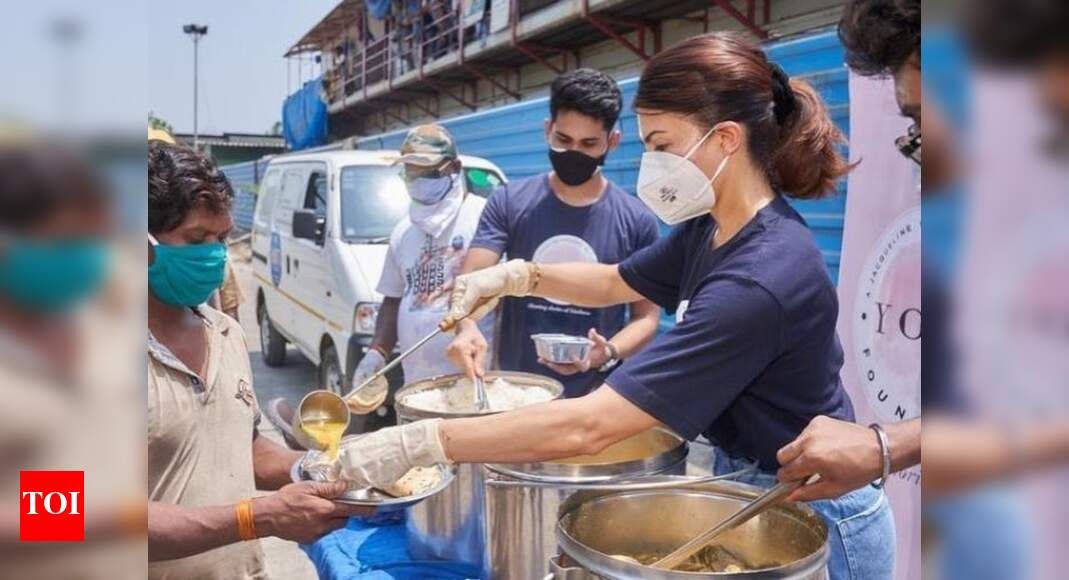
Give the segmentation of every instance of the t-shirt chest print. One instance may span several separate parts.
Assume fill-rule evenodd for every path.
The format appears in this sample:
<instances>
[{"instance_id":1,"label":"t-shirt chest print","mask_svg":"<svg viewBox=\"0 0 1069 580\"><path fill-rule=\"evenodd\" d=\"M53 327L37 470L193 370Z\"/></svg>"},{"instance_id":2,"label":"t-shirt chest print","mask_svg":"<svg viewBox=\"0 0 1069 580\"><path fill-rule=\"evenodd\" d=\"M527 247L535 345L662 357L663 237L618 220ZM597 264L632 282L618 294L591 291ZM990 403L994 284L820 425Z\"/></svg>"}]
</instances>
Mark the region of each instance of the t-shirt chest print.
<instances>
[{"instance_id":1,"label":"t-shirt chest print","mask_svg":"<svg viewBox=\"0 0 1069 580\"><path fill-rule=\"evenodd\" d=\"M434 239L429 236L424 236L424 240L417 259L405 269L405 293L409 312L430 309L445 309L448 305L448 300L454 277L458 274L466 252L464 236L459 234L452 237L448 244L436 246Z\"/></svg>"}]
</instances>

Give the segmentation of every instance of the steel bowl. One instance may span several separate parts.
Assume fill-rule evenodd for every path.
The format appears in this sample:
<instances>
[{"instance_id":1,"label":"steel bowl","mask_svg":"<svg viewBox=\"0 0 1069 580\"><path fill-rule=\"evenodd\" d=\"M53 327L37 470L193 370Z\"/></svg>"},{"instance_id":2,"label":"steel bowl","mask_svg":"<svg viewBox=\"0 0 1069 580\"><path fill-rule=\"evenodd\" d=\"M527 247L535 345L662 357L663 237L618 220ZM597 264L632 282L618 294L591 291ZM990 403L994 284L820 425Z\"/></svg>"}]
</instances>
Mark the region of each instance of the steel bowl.
<instances>
[{"instance_id":1,"label":"steel bowl","mask_svg":"<svg viewBox=\"0 0 1069 580\"><path fill-rule=\"evenodd\" d=\"M456 374L433 377L406 385L394 395L394 404L400 424L428 418L459 418L493 414L503 411L490 409L479 411L474 408L474 399L470 409L451 411L426 409L412 405L409 400L410 395L424 391L440 389L447 390L453 387L457 382L466 378L463 374ZM487 371L483 377L489 389L491 383L496 379L501 378L518 387L542 389L549 392L553 400L563 396L564 387L560 382L543 376L530 373L506 371Z\"/></svg>"},{"instance_id":2,"label":"steel bowl","mask_svg":"<svg viewBox=\"0 0 1069 580\"><path fill-rule=\"evenodd\" d=\"M562 334L536 334L530 336L535 344L537 354L541 359L558 364L569 364L579 362L586 359L594 343L587 338Z\"/></svg>"},{"instance_id":3,"label":"steel bowl","mask_svg":"<svg viewBox=\"0 0 1069 580\"><path fill-rule=\"evenodd\" d=\"M448 487L455 477L456 473L456 466L438 465L434 467L439 471L439 482L430 489L422 493L401 497L396 497L374 488L351 487L347 491L332 500L336 502L374 508L377 514L396 512L417 504L437 494ZM314 471L310 472L298 471L302 479L310 481L327 481L322 473ZM355 440L366 434L345 436L341 443Z\"/></svg>"},{"instance_id":4,"label":"steel bowl","mask_svg":"<svg viewBox=\"0 0 1069 580\"><path fill-rule=\"evenodd\" d=\"M333 499L337 502L360 506L375 508L376 513L389 513L399 511L417 504L437 494L448 487L455 477L455 468L443 465L438 465L440 480L437 485L422 493L403 497L394 497L373 488L361 488L351 489Z\"/></svg>"}]
</instances>

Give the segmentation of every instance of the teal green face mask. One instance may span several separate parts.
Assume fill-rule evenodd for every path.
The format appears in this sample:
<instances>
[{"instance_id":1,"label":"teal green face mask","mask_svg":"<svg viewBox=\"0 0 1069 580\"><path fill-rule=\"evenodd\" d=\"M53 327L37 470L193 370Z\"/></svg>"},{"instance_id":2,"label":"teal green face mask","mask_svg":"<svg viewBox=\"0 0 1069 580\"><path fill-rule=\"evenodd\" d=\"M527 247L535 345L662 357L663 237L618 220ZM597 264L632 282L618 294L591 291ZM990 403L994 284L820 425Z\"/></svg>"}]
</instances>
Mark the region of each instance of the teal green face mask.
<instances>
[{"instance_id":1,"label":"teal green face mask","mask_svg":"<svg viewBox=\"0 0 1069 580\"><path fill-rule=\"evenodd\" d=\"M44 241L21 239L14 239L0 249L0 294L15 305L38 312L54 313L68 310L80 304L99 289L107 275L109 263L109 249L103 241L92 239L61 239Z\"/></svg>"},{"instance_id":2,"label":"teal green face mask","mask_svg":"<svg viewBox=\"0 0 1069 580\"><path fill-rule=\"evenodd\" d=\"M221 285L224 279L227 256L226 246L220 242L196 244L176 245L160 244L150 233L149 240L154 248L155 258L148 270L148 282L150 290L160 300L169 305L179 307L190 307L203 304L215 289Z\"/></svg>"}]
</instances>

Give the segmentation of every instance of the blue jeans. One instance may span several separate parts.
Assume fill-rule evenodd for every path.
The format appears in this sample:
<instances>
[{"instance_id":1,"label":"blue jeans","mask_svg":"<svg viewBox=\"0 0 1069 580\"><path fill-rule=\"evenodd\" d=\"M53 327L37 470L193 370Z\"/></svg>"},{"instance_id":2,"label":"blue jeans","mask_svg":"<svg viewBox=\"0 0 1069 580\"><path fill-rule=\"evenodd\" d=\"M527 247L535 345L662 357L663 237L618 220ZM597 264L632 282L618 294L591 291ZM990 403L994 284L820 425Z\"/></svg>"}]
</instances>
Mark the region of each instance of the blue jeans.
<instances>
[{"instance_id":1,"label":"blue jeans","mask_svg":"<svg viewBox=\"0 0 1069 580\"><path fill-rule=\"evenodd\" d=\"M828 568L830 580L875 580L892 579L894 570L896 541L893 516L884 492L868 485L833 500L822 500L807 503L813 510L822 516L827 524L829 553ZM731 457L717 450L714 461L714 474L722 474L737 471L752 464L752 460ZM759 470L736 478L741 482L765 488L775 485L778 481L774 474Z\"/></svg>"},{"instance_id":2,"label":"blue jeans","mask_svg":"<svg viewBox=\"0 0 1069 580\"><path fill-rule=\"evenodd\" d=\"M925 555L934 562L933 567L941 580L1024 580L1037 576L1033 553L1037 538L1020 490L1004 483L969 490L954 496L924 500L923 514L935 540L931 542L932 547Z\"/></svg>"}]
</instances>

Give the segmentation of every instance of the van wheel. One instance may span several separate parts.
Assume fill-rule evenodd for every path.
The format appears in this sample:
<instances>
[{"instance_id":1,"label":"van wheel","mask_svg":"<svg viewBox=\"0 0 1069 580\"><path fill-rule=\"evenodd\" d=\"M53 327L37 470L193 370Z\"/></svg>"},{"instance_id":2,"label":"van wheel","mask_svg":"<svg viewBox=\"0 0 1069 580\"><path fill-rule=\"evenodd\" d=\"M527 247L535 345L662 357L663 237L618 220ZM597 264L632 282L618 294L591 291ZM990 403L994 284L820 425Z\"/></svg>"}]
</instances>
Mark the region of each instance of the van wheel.
<instances>
[{"instance_id":1,"label":"van wheel","mask_svg":"<svg viewBox=\"0 0 1069 580\"><path fill-rule=\"evenodd\" d=\"M257 315L260 332L261 350L264 363L270 367L276 367L284 364L286 355L286 339L276 330L267 313L266 307L262 302L257 311Z\"/></svg>"},{"instance_id":2,"label":"van wheel","mask_svg":"<svg viewBox=\"0 0 1069 580\"><path fill-rule=\"evenodd\" d=\"M341 368L337 352L332 344L327 344L323 350L318 371L319 388L341 395L345 394L344 373Z\"/></svg>"}]
</instances>

